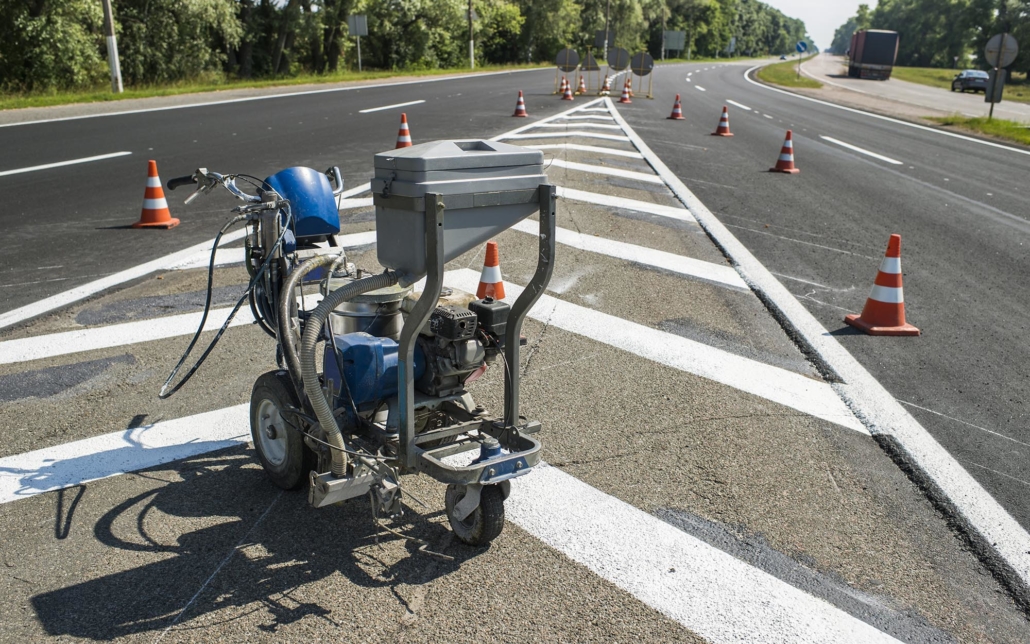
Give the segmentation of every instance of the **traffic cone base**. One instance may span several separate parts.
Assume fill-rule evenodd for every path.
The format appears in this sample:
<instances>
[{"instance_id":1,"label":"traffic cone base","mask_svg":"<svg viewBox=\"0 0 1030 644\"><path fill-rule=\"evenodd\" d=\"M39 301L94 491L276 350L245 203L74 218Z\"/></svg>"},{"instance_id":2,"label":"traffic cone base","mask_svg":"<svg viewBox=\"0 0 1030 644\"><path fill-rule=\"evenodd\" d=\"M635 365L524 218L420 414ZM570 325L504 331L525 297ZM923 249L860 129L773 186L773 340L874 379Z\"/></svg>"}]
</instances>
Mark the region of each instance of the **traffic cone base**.
<instances>
[{"instance_id":1,"label":"traffic cone base","mask_svg":"<svg viewBox=\"0 0 1030 644\"><path fill-rule=\"evenodd\" d=\"M799 169L795 167L793 153L792 134L792 130L787 130L785 140L781 149L780 155L775 166L770 168L769 172L774 172L790 174L795 174L799 173Z\"/></svg>"},{"instance_id":2,"label":"traffic cone base","mask_svg":"<svg viewBox=\"0 0 1030 644\"><path fill-rule=\"evenodd\" d=\"M499 252L497 242L488 240L486 247L486 253L480 281L476 294L478 299L489 297L500 300L505 298L504 286L499 265Z\"/></svg>"},{"instance_id":3,"label":"traffic cone base","mask_svg":"<svg viewBox=\"0 0 1030 644\"><path fill-rule=\"evenodd\" d=\"M406 113L401 113L401 121L398 133L395 149L410 147L413 145L407 120Z\"/></svg>"},{"instance_id":4,"label":"traffic cone base","mask_svg":"<svg viewBox=\"0 0 1030 644\"><path fill-rule=\"evenodd\" d=\"M920 336L921 330L906 322L900 260L901 240L900 235L891 235L888 247L861 315L850 314L845 317L845 323L870 335L897 336Z\"/></svg>"},{"instance_id":5,"label":"traffic cone base","mask_svg":"<svg viewBox=\"0 0 1030 644\"><path fill-rule=\"evenodd\" d=\"M178 225L180 220L171 216L158 173L156 161L150 160L148 164L148 175L143 204L141 212L140 220L133 224L131 228L156 228L169 229Z\"/></svg>"},{"instance_id":6,"label":"traffic cone base","mask_svg":"<svg viewBox=\"0 0 1030 644\"><path fill-rule=\"evenodd\" d=\"M684 115L683 117L680 99L680 95L677 93L674 103L673 109L671 115L666 120L684 120Z\"/></svg>"},{"instance_id":7,"label":"traffic cone base","mask_svg":"<svg viewBox=\"0 0 1030 644\"><path fill-rule=\"evenodd\" d=\"M728 108L724 105L720 120L720 121L716 131L711 134L714 136L731 137L735 136L730 132L728 113Z\"/></svg>"},{"instance_id":8,"label":"traffic cone base","mask_svg":"<svg viewBox=\"0 0 1030 644\"><path fill-rule=\"evenodd\" d=\"M512 117L528 117L524 101L523 93L520 89L515 111Z\"/></svg>"}]
</instances>

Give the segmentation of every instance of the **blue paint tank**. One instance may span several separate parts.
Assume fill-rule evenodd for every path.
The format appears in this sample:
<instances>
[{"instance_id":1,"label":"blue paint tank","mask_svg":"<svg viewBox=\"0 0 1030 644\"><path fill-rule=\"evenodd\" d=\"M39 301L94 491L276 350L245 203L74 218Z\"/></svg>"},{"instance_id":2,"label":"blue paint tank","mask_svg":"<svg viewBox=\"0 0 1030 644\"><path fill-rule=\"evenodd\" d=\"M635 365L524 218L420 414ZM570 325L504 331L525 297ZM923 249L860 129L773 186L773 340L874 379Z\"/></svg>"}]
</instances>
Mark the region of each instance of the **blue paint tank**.
<instances>
[{"instance_id":1,"label":"blue paint tank","mask_svg":"<svg viewBox=\"0 0 1030 644\"><path fill-rule=\"evenodd\" d=\"M300 238L325 235L334 235L340 232L339 214L329 181L325 175L313 169L304 167L292 167L272 175L265 179L266 186L290 201L295 223L296 236Z\"/></svg>"}]
</instances>

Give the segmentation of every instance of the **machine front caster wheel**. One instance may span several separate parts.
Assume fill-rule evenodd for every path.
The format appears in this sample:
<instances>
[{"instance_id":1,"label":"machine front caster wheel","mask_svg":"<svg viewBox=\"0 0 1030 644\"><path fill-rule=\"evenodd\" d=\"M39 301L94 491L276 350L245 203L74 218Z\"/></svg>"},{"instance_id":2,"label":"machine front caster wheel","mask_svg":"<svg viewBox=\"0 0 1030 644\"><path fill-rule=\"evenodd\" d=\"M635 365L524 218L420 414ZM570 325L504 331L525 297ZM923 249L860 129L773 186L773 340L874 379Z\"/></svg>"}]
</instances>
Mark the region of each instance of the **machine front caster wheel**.
<instances>
[{"instance_id":1,"label":"machine front caster wheel","mask_svg":"<svg viewBox=\"0 0 1030 644\"><path fill-rule=\"evenodd\" d=\"M312 467L313 453L305 446L301 433L286 424L281 410L287 407L299 408L288 375L283 371L272 371L261 375L254 384L250 407L251 434L259 462L273 483L284 490L294 490L303 487L308 482L308 472Z\"/></svg>"},{"instance_id":2,"label":"machine front caster wheel","mask_svg":"<svg viewBox=\"0 0 1030 644\"><path fill-rule=\"evenodd\" d=\"M487 485L482 488L479 506L470 514L461 521L454 517L454 507L466 496L466 486L450 484L447 488L445 496L445 507L452 530L459 540L471 546L483 546L488 544L500 534L504 525L504 495L499 485Z\"/></svg>"}]
</instances>

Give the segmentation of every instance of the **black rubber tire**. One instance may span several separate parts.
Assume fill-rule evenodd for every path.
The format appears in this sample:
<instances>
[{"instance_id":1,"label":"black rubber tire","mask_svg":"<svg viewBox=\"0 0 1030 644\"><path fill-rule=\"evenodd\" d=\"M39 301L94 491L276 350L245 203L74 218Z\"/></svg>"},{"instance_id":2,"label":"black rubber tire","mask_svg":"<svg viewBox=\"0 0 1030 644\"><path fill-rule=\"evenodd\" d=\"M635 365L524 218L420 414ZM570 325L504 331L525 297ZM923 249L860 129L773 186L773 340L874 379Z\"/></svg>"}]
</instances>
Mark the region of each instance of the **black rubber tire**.
<instances>
[{"instance_id":1,"label":"black rubber tire","mask_svg":"<svg viewBox=\"0 0 1030 644\"><path fill-rule=\"evenodd\" d=\"M269 401L277 410L289 406L300 408L287 372L281 370L264 373L258 378L253 386L250 408L251 435L257 457L270 480L277 486L285 490L296 490L307 486L309 473L314 466L315 455L304 443L300 432L282 423L275 429L284 432L285 444L284 456L278 464L264 452L260 435L262 421L258 417L259 410L263 401Z\"/></svg>"},{"instance_id":2,"label":"black rubber tire","mask_svg":"<svg viewBox=\"0 0 1030 644\"><path fill-rule=\"evenodd\" d=\"M504 525L504 494L498 485L485 485L481 492L479 506L464 521L459 521L453 517L453 509L465 495L465 486L448 485L445 497L445 507L452 530L459 540L469 545L478 547L487 545L502 532Z\"/></svg>"}]
</instances>

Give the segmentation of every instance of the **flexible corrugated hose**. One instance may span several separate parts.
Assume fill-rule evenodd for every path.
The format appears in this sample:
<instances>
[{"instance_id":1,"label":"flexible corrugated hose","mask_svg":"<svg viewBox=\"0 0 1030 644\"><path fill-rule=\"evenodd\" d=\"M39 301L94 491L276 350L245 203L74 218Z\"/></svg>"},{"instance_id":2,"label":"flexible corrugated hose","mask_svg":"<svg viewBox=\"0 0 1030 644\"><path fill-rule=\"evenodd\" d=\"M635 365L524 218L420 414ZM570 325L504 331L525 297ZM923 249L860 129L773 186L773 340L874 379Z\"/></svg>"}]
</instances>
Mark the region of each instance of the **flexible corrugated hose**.
<instances>
[{"instance_id":1,"label":"flexible corrugated hose","mask_svg":"<svg viewBox=\"0 0 1030 644\"><path fill-rule=\"evenodd\" d=\"M388 287L397 283L400 276L393 272L388 272L352 282L333 291L326 296L311 314L306 322L300 349L301 372L305 392L320 423L327 436L327 441L337 449L331 450L333 476L340 477L346 476L347 456L343 450L346 448L341 431L332 412L332 408L322 390L318 375L315 357L315 348L321 336L324 324L330 313L343 303L363 293Z\"/></svg>"}]
</instances>

